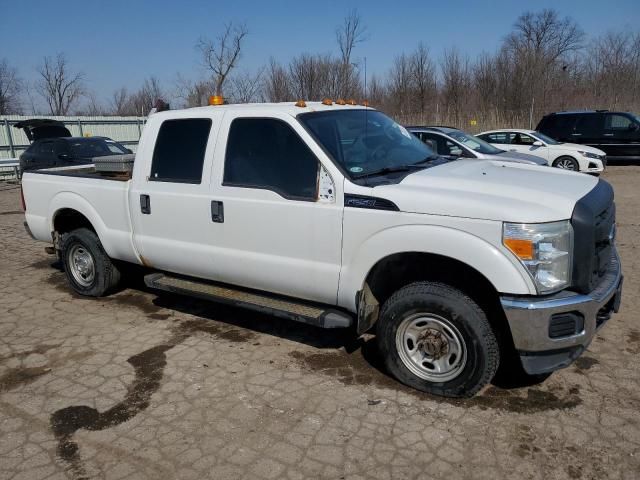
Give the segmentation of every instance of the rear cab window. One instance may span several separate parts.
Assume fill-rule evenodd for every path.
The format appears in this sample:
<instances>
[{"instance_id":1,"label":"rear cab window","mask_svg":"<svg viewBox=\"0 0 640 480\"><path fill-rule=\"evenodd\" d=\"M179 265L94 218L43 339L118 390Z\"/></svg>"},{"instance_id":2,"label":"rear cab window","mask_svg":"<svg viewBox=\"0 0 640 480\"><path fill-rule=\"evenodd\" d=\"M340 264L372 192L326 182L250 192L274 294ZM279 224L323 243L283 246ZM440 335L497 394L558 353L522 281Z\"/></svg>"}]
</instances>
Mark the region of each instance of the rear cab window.
<instances>
[{"instance_id":1,"label":"rear cab window","mask_svg":"<svg viewBox=\"0 0 640 480\"><path fill-rule=\"evenodd\" d=\"M208 118L192 118L190 119L174 119L166 120L161 124L156 141L153 154L149 181L201 184L206 149L212 124L212 120Z\"/></svg>"}]
</instances>

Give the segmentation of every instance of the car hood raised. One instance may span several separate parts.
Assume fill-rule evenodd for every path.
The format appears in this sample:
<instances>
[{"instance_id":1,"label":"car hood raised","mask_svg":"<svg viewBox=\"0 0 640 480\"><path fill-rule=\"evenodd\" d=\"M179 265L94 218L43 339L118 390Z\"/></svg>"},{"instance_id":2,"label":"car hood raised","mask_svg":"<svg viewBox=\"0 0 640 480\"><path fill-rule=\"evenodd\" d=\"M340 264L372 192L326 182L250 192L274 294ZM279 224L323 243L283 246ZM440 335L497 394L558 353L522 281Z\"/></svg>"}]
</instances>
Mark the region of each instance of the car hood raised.
<instances>
[{"instance_id":1,"label":"car hood raised","mask_svg":"<svg viewBox=\"0 0 640 480\"><path fill-rule=\"evenodd\" d=\"M569 219L577 201L596 186L598 179L584 174L531 165L490 160L460 160L418 171L407 176L399 184L381 185L370 190L369 195L387 199L395 203L401 211L419 213L525 223L536 223Z\"/></svg>"}]
</instances>

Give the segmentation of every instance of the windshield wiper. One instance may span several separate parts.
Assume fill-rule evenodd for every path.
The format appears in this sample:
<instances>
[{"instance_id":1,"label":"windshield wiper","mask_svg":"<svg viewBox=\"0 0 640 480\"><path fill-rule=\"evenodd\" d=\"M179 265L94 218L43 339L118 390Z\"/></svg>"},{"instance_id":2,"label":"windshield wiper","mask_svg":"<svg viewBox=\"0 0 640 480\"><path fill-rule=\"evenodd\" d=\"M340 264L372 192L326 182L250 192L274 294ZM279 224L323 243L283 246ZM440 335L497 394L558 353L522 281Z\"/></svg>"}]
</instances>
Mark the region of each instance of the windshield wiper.
<instances>
[{"instance_id":1,"label":"windshield wiper","mask_svg":"<svg viewBox=\"0 0 640 480\"><path fill-rule=\"evenodd\" d=\"M433 161L435 161L441 158L439 155L430 155L424 159L413 164L407 165L407 167L423 167L425 163L429 163Z\"/></svg>"},{"instance_id":2,"label":"windshield wiper","mask_svg":"<svg viewBox=\"0 0 640 480\"><path fill-rule=\"evenodd\" d=\"M435 161L441 158L437 155L430 155L424 159L415 163L411 164L384 167L380 169L365 173L354 177L355 179L368 178L374 176L381 175L385 175L390 173L405 172L423 168L427 168L425 164L430 162Z\"/></svg>"}]
</instances>

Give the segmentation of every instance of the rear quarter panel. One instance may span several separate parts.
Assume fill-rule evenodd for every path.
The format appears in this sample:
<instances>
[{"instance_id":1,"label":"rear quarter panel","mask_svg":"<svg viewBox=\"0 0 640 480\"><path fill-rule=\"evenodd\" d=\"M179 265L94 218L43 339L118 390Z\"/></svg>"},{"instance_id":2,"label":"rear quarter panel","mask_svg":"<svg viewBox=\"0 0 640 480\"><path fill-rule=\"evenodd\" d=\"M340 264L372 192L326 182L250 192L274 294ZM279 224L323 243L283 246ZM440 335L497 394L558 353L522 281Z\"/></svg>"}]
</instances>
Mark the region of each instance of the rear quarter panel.
<instances>
[{"instance_id":1,"label":"rear quarter panel","mask_svg":"<svg viewBox=\"0 0 640 480\"><path fill-rule=\"evenodd\" d=\"M55 169L56 174L49 174L55 170L39 173L25 173L22 182L26 208L25 217L31 231L36 239L51 243L55 217L63 209L73 209L85 216L92 224L107 254L112 258L138 263L138 257L133 245L128 200L128 190L129 182L115 181L103 179L60 175L60 170Z\"/></svg>"}]
</instances>

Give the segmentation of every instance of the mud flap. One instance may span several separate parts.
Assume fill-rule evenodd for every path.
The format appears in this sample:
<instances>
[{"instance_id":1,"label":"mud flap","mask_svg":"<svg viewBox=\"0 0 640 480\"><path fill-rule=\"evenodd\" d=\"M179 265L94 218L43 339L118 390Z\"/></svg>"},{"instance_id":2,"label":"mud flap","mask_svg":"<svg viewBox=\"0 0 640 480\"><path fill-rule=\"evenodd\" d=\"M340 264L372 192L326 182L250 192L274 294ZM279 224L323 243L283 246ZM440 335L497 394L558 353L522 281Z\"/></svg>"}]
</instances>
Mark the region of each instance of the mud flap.
<instances>
[{"instance_id":1,"label":"mud flap","mask_svg":"<svg viewBox=\"0 0 640 480\"><path fill-rule=\"evenodd\" d=\"M358 297L358 316L357 333L362 334L370 330L378 319L379 313L379 303L378 301L370 289L369 285L365 283L363 290L360 291Z\"/></svg>"}]
</instances>

